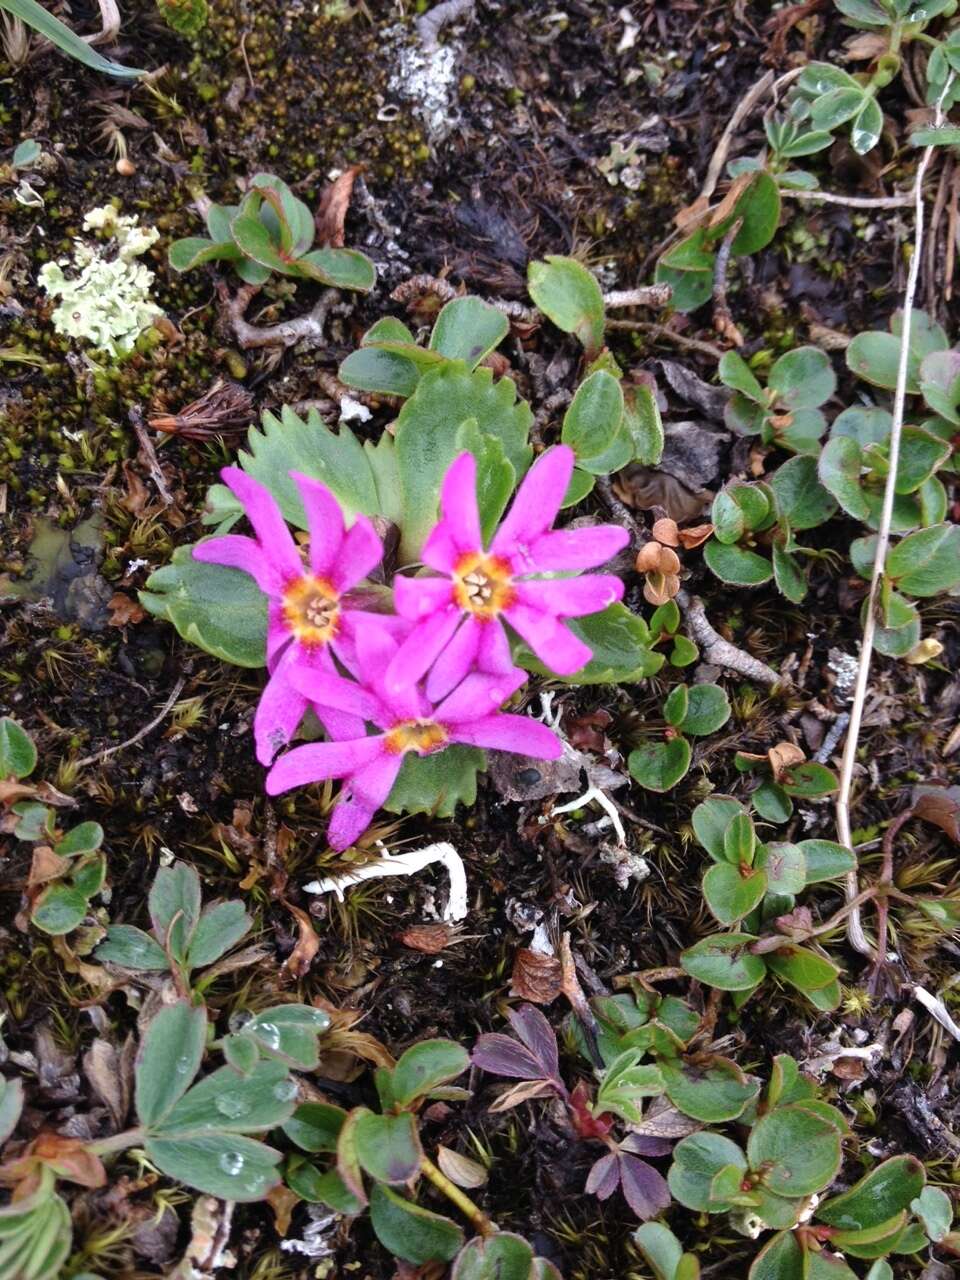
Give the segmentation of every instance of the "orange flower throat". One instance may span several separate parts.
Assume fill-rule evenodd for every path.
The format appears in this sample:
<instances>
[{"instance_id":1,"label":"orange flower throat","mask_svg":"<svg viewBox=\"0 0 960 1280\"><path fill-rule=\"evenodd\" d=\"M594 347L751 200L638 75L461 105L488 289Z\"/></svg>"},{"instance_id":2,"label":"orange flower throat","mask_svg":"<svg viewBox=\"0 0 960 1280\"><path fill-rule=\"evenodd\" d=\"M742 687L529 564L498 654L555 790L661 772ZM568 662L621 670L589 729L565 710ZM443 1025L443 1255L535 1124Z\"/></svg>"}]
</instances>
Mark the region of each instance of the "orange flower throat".
<instances>
[{"instance_id":1,"label":"orange flower throat","mask_svg":"<svg viewBox=\"0 0 960 1280\"><path fill-rule=\"evenodd\" d=\"M306 574L291 583L285 590L283 596L283 610L285 622L299 642L308 646L321 646L327 644L336 634L340 612L338 595L327 579Z\"/></svg>"},{"instance_id":2,"label":"orange flower throat","mask_svg":"<svg viewBox=\"0 0 960 1280\"><path fill-rule=\"evenodd\" d=\"M510 565L506 560L496 556L488 556L480 552L472 552L464 555L459 559L454 569L454 597L460 607L482 618L492 618L512 604L516 594L512 581Z\"/></svg>"},{"instance_id":3,"label":"orange flower throat","mask_svg":"<svg viewBox=\"0 0 960 1280\"><path fill-rule=\"evenodd\" d=\"M419 719L398 723L385 736L386 749L393 754L404 754L413 750L422 757L442 748L447 742L448 734L444 728L433 721Z\"/></svg>"}]
</instances>

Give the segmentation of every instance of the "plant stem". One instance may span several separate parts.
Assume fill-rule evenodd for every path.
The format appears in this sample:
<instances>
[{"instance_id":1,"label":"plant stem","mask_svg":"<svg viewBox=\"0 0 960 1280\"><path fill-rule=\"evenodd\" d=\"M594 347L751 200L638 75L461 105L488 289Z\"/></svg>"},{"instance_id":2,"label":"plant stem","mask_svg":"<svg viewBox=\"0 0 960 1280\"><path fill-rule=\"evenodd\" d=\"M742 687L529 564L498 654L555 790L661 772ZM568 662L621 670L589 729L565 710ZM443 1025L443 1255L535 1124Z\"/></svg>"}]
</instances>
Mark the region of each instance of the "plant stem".
<instances>
[{"instance_id":1,"label":"plant stem","mask_svg":"<svg viewBox=\"0 0 960 1280\"><path fill-rule=\"evenodd\" d=\"M146 1130L142 1128L134 1128L106 1138L87 1144L86 1149L89 1153L100 1156L106 1155L121 1151L136 1145L142 1141L146 1135Z\"/></svg>"},{"instance_id":2,"label":"plant stem","mask_svg":"<svg viewBox=\"0 0 960 1280\"><path fill-rule=\"evenodd\" d=\"M496 1234L498 1229L488 1216L467 1197L425 1154L421 1159L420 1170L425 1177L454 1204L471 1223L479 1234L486 1237Z\"/></svg>"}]
</instances>

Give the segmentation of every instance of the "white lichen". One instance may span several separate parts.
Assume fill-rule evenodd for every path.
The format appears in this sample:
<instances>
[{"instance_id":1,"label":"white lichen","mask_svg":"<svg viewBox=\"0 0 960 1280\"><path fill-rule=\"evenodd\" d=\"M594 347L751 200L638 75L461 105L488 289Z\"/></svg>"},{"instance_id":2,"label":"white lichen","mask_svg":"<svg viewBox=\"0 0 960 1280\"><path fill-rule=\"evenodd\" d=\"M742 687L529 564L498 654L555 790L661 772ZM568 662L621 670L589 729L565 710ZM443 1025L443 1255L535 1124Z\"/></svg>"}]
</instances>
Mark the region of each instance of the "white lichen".
<instances>
[{"instance_id":1,"label":"white lichen","mask_svg":"<svg viewBox=\"0 0 960 1280\"><path fill-rule=\"evenodd\" d=\"M87 212L83 225L85 230L101 230L111 237L108 245L92 244L84 240L76 240L71 257L45 264L38 275L38 283L48 294L60 300L52 315L53 328L63 335L87 340L95 347L113 356L129 351L140 334L163 312L148 296L155 275L142 263L136 260L160 238L156 228L141 226L135 216L120 215L111 204ZM76 274L66 275L65 268Z\"/></svg>"}]
</instances>

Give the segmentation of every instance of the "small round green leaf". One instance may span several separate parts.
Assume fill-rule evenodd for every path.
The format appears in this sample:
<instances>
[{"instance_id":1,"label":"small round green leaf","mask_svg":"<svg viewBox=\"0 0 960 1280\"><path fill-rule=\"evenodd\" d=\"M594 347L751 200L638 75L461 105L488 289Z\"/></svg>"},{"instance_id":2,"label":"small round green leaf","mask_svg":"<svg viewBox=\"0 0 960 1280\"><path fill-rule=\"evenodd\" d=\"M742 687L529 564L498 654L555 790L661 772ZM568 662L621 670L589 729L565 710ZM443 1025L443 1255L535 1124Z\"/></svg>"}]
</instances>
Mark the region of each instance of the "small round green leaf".
<instances>
[{"instance_id":1,"label":"small round green leaf","mask_svg":"<svg viewBox=\"0 0 960 1280\"><path fill-rule=\"evenodd\" d=\"M704 560L708 567L720 580L734 585L747 586L759 586L769 581L773 576L772 563L756 553L738 546L725 546L712 537L704 546Z\"/></svg>"},{"instance_id":2,"label":"small round green leaf","mask_svg":"<svg viewBox=\"0 0 960 1280\"><path fill-rule=\"evenodd\" d=\"M811 346L802 346L789 351L778 359L770 370L767 385L778 393L779 402L789 409L806 409L817 408L829 400L836 390L836 376L828 356L818 348Z\"/></svg>"},{"instance_id":3,"label":"small round green leaf","mask_svg":"<svg viewBox=\"0 0 960 1280\"><path fill-rule=\"evenodd\" d=\"M767 880L765 873L761 869L752 870L745 874L737 867L729 863L711 865L703 877L703 894L709 908L720 923L726 925L737 923L758 905L766 892Z\"/></svg>"},{"instance_id":4,"label":"small round green leaf","mask_svg":"<svg viewBox=\"0 0 960 1280\"><path fill-rule=\"evenodd\" d=\"M751 1169L761 1173L764 1186L775 1194L790 1197L800 1197L813 1194L828 1186L839 1170L841 1157L840 1133L826 1120L798 1103L778 1108L764 1116L753 1126L748 1140L747 1155Z\"/></svg>"},{"instance_id":5,"label":"small round green leaf","mask_svg":"<svg viewBox=\"0 0 960 1280\"><path fill-rule=\"evenodd\" d=\"M37 764L37 751L31 738L23 728L9 716L2 716L0 720L0 779L21 779L30 775Z\"/></svg>"},{"instance_id":6,"label":"small round green leaf","mask_svg":"<svg viewBox=\"0 0 960 1280\"><path fill-rule=\"evenodd\" d=\"M717 934L703 939L681 954L681 965L689 975L710 986L729 991L750 991L763 979L766 969L763 958L750 953L748 949L757 940L754 936L738 933Z\"/></svg>"},{"instance_id":7,"label":"small round green leaf","mask_svg":"<svg viewBox=\"0 0 960 1280\"><path fill-rule=\"evenodd\" d=\"M461 1228L448 1218L431 1212L400 1195L389 1187L375 1184L370 1194L370 1212L373 1228L382 1245L396 1257L418 1265L433 1261L450 1261L463 1245L464 1234Z\"/></svg>"},{"instance_id":8,"label":"small round green leaf","mask_svg":"<svg viewBox=\"0 0 960 1280\"><path fill-rule=\"evenodd\" d=\"M729 700L724 690L715 684L695 684L689 688L688 704L686 712L679 726L682 732L696 736L706 736L717 731L729 720L731 712Z\"/></svg>"},{"instance_id":9,"label":"small round green leaf","mask_svg":"<svg viewBox=\"0 0 960 1280\"><path fill-rule=\"evenodd\" d=\"M629 771L636 781L647 790L664 793L678 783L688 771L692 756L690 744L685 738L679 736L662 743L652 743L631 752L628 761Z\"/></svg>"}]
</instances>

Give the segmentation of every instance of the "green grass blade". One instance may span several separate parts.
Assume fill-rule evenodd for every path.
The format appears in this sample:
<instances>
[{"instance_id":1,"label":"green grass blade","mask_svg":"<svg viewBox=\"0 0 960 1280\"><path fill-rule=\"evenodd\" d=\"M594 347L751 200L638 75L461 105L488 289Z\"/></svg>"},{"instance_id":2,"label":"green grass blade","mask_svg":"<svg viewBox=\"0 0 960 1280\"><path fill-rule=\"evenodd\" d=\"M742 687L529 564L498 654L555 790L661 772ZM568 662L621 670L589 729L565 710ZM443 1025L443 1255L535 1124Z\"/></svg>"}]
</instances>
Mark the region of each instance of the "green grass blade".
<instances>
[{"instance_id":1,"label":"green grass blade","mask_svg":"<svg viewBox=\"0 0 960 1280\"><path fill-rule=\"evenodd\" d=\"M116 77L134 78L147 74L142 70L130 68L104 57L78 36L67 26L35 0L0 0L0 10L5 10L25 23L51 42L64 53L93 69Z\"/></svg>"}]
</instances>

